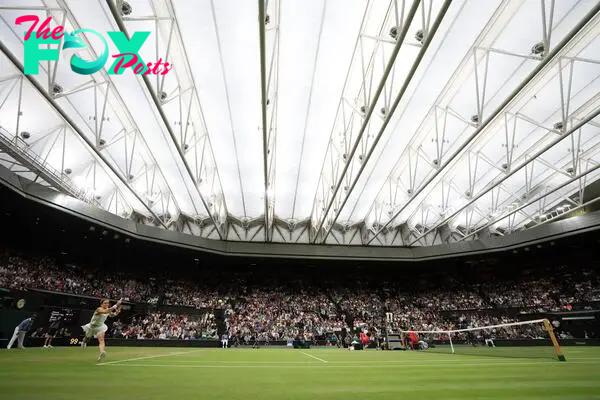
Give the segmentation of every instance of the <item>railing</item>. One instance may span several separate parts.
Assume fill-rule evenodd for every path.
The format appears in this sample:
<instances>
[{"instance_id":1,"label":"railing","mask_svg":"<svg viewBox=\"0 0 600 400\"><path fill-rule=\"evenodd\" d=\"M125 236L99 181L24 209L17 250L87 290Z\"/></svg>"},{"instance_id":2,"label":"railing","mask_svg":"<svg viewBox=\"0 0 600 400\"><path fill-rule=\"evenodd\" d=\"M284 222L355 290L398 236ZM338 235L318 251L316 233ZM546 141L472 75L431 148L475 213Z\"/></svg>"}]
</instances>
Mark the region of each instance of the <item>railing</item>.
<instances>
[{"instance_id":1,"label":"railing","mask_svg":"<svg viewBox=\"0 0 600 400\"><path fill-rule=\"evenodd\" d=\"M59 171L30 149L29 144L19 137L11 135L7 130L0 126L0 146L15 158L21 159L19 161L24 162L31 169L43 176L53 184L57 186L69 195L79 199L89 204L101 207L101 203L96 200L92 195L85 190L78 188L68 176L63 172Z\"/></svg>"}]
</instances>

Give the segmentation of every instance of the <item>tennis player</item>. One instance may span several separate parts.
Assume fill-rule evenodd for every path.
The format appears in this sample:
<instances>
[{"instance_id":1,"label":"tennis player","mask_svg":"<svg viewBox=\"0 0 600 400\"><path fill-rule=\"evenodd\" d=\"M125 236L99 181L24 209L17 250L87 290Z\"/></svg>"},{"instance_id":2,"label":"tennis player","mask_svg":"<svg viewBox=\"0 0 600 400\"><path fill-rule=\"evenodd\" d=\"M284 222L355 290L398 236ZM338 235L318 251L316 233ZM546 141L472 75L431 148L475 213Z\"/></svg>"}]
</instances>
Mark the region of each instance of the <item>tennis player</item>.
<instances>
[{"instance_id":1,"label":"tennis player","mask_svg":"<svg viewBox=\"0 0 600 400\"><path fill-rule=\"evenodd\" d=\"M97 361L102 362L106 357L105 342L104 337L108 328L105 322L108 316L115 317L121 312L121 299L114 305L110 308L110 303L108 299L103 299L100 306L95 311L89 323L81 327L85 331L85 336L82 342L82 348L87 347L87 344L92 337L98 338L100 354Z\"/></svg>"}]
</instances>

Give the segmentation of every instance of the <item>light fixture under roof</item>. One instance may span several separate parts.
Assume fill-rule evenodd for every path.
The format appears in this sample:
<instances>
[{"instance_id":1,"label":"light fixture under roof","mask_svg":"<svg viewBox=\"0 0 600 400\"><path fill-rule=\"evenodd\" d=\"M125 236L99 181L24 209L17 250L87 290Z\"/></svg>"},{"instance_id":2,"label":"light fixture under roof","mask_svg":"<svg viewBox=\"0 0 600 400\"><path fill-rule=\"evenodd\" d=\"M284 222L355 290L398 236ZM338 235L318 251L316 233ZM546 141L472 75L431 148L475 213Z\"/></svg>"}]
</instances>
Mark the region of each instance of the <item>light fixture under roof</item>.
<instances>
[{"instance_id":1,"label":"light fixture under roof","mask_svg":"<svg viewBox=\"0 0 600 400\"><path fill-rule=\"evenodd\" d=\"M422 44L424 40L424 31L421 29L417 31L415 35L415 39L418 40L416 41Z\"/></svg>"},{"instance_id":2,"label":"light fixture under roof","mask_svg":"<svg viewBox=\"0 0 600 400\"><path fill-rule=\"evenodd\" d=\"M52 86L52 87L51 91L53 95L57 95L63 92L63 88L61 85L54 83Z\"/></svg>"},{"instance_id":3,"label":"light fixture under roof","mask_svg":"<svg viewBox=\"0 0 600 400\"><path fill-rule=\"evenodd\" d=\"M532 46L531 53L535 55L543 55L545 52L545 44L542 42L538 42Z\"/></svg>"},{"instance_id":4,"label":"light fixture under roof","mask_svg":"<svg viewBox=\"0 0 600 400\"><path fill-rule=\"evenodd\" d=\"M129 2L125 1L122 1L121 6L121 15L123 16L127 16L131 14L133 10L132 7Z\"/></svg>"},{"instance_id":5,"label":"light fixture under roof","mask_svg":"<svg viewBox=\"0 0 600 400\"><path fill-rule=\"evenodd\" d=\"M561 121L559 121L554 124L554 129L562 132L564 129L564 123Z\"/></svg>"}]
</instances>

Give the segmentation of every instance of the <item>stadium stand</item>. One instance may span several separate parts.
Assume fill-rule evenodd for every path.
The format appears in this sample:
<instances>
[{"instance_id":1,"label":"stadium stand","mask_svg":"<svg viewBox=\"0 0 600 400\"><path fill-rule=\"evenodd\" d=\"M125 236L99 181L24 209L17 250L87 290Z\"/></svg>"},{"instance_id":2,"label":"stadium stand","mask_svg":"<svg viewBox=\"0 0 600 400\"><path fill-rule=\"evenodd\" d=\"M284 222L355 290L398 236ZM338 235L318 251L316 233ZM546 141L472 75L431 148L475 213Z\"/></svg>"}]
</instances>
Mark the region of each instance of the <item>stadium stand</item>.
<instances>
[{"instance_id":1,"label":"stadium stand","mask_svg":"<svg viewBox=\"0 0 600 400\"><path fill-rule=\"evenodd\" d=\"M150 276L133 272L103 270L62 263L51 257L27 254L5 248L0 261L0 287L22 290L36 289L102 298L124 297L128 302L149 304L156 307L173 306L188 307L193 312L151 312L145 315L132 315L114 324L109 333L112 337L143 339L197 339L216 338L224 331L231 335L233 343L249 344L258 341L292 340L300 336L312 340L326 340L331 333L360 327L369 332L371 340L402 329L427 330L447 330L509 323L533 314L577 310L591 310L600 299L600 277L592 264L581 264L575 259L570 266L559 260L549 263L545 260L509 269L475 263L463 270L428 271L408 277L401 274L390 279L380 280L378 275L356 269L351 279L339 276L336 271L314 275L283 270L263 275L259 272L208 270L202 272L202 279L194 278L185 279L181 273L170 276ZM512 327L496 331L496 338L535 338L542 334L529 327ZM572 337L578 335L561 330L559 337Z\"/></svg>"}]
</instances>

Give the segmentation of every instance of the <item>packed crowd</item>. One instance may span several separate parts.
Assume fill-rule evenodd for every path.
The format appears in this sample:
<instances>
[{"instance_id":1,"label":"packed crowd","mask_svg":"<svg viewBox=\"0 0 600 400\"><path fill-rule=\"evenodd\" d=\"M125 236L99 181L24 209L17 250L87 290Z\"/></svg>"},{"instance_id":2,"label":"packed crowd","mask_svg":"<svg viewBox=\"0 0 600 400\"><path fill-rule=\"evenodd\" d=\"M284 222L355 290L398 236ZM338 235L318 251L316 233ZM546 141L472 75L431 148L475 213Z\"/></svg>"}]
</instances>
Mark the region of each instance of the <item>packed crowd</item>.
<instances>
[{"instance_id":1,"label":"packed crowd","mask_svg":"<svg viewBox=\"0 0 600 400\"><path fill-rule=\"evenodd\" d=\"M478 289L489 299L489 303L495 307L514 307L534 309L540 311L552 310L557 311L574 304L583 304L595 302L600 300L600 275L592 268L587 268L572 270L566 265L561 265L556 268L537 271L532 271L530 275L516 284L512 282L497 282L482 284Z\"/></svg>"},{"instance_id":2,"label":"packed crowd","mask_svg":"<svg viewBox=\"0 0 600 400\"><path fill-rule=\"evenodd\" d=\"M138 316L134 316L129 323L124 323L117 321L113 324L109 334L114 338L134 339L161 339L165 340L170 339L188 340L209 339L215 339L218 337L216 324L214 314L208 313L197 315L187 315L171 313L154 312L146 315Z\"/></svg>"},{"instance_id":3,"label":"packed crowd","mask_svg":"<svg viewBox=\"0 0 600 400\"><path fill-rule=\"evenodd\" d=\"M322 293L304 291L293 293L287 293L284 287L267 290L255 290L250 293L239 296L236 301L229 305L226 312L226 324L227 330L235 339L245 342L256 340L262 341L283 340L291 340L302 334L309 339L324 339L327 333L340 330L345 327L344 316L338 313L333 302Z\"/></svg>"},{"instance_id":4,"label":"packed crowd","mask_svg":"<svg viewBox=\"0 0 600 400\"><path fill-rule=\"evenodd\" d=\"M361 275L335 276L306 275L306 271L269 273L246 271L231 272L224 278L223 271L207 271L213 275L185 279L180 276L165 277L139 276L118 271L100 271L73 265L62 265L52 258L27 256L7 252L0 256L0 287L23 289L33 288L98 297L121 298L135 302L224 310L224 329L238 341L291 339L301 335L307 338L325 338L330 332L359 327L372 331L383 328L425 330L450 329L466 322L449 317L449 313L464 310L481 310L470 317L469 325L479 326L498 321L509 321L508 317L491 317L489 310L517 308L517 312L531 313L590 307L593 302L600 302L600 275L591 266L543 265L520 270L481 270L476 267L459 273L433 272L418 277L400 275L381 279L379 275L366 272ZM113 334L118 337L158 338L192 338L217 336L215 317L209 313L204 320L173 314L152 314L115 327ZM535 336L536 332L522 332L515 330L504 333Z\"/></svg>"},{"instance_id":5,"label":"packed crowd","mask_svg":"<svg viewBox=\"0 0 600 400\"><path fill-rule=\"evenodd\" d=\"M201 290L197 286L190 282L169 280L165 284L162 291L162 303L168 305L174 305L198 308L219 308L229 301L229 297L221 294L216 290L212 290L208 288Z\"/></svg>"},{"instance_id":6,"label":"packed crowd","mask_svg":"<svg viewBox=\"0 0 600 400\"><path fill-rule=\"evenodd\" d=\"M199 308L217 308L219 304L219 297L215 291L196 287L185 281L167 280L158 284L155 277L141 277L119 271L112 271L108 272L89 268L84 268L71 264L62 266L50 257L12 255L4 254L0 259L0 287L12 288L23 290L30 288L102 298L123 299L127 301L151 304L159 303L168 305L187 306Z\"/></svg>"},{"instance_id":7,"label":"packed crowd","mask_svg":"<svg viewBox=\"0 0 600 400\"><path fill-rule=\"evenodd\" d=\"M30 288L103 298L122 298L126 300L150 303L156 303L158 299L154 286L150 283L139 280L120 272L116 272L112 274L104 274L98 271L91 270L84 270L74 265L68 265L60 266L56 261L49 257L39 257L5 256L0 266L0 287L8 287L21 290Z\"/></svg>"}]
</instances>

